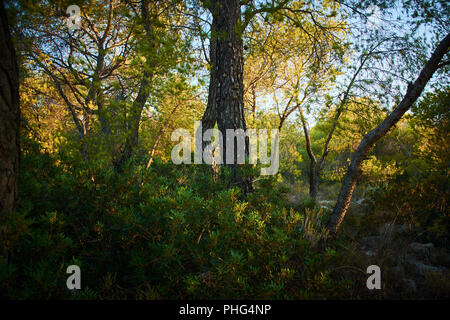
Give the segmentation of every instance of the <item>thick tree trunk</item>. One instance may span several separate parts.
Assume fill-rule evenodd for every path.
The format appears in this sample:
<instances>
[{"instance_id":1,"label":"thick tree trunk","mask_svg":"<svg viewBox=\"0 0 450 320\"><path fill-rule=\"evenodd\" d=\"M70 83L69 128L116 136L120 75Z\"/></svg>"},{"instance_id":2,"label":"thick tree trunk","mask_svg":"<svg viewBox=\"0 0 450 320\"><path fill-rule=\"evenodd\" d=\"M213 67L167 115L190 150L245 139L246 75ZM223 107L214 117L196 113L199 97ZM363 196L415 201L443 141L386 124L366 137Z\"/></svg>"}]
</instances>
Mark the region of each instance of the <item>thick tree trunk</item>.
<instances>
[{"instance_id":1,"label":"thick tree trunk","mask_svg":"<svg viewBox=\"0 0 450 320\"><path fill-rule=\"evenodd\" d=\"M226 160L227 148L227 141L230 137L225 130L230 129L241 129L246 130L246 124L244 114L244 101L243 97L244 93L243 76L243 49L240 0L214 1L214 7L212 11L215 21L215 27L217 31L217 36L215 50L215 59L211 59L214 63L214 69L215 103L218 127L223 136L223 160ZM238 166L237 161L237 139L234 140L234 163L224 165L232 171L231 184L239 186L245 194L252 190L251 182L240 177L237 170ZM246 153L248 156L248 139L246 139Z\"/></svg>"},{"instance_id":2,"label":"thick tree trunk","mask_svg":"<svg viewBox=\"0 0 450 320\"><path fill-rule=\"evenodd\" d=\"M4 6L2 1L0 4L0 101L0 217L14 209L18 196L18 179L20 155L19 134L20 119L19 98L19 93L18 89L19 85L18 69L15 51L11 39Z\"/></svg>"},{"instance_id":3,"label":"thick tree trunk","mask_svg":"<svg viewBox=\"0 0 450 320\"><path fill-rule=\"evenodd\" d=\"M395 110L381 123L374 129L364 136L359 146L352 156L351 163L344 178L343 184L336 204L327 225L331 237L335 236L339 227L343 220L348 209L354 189L361 174L361 165L371 147L393 127L401 118L404 114L418 98L422 92L425 86L439 66L441 60L448 50L450 45L450 34L448 34L440 43L423 69L414 83L409 85L406 93L402 100Z\"/></svg>"}]
</instances>

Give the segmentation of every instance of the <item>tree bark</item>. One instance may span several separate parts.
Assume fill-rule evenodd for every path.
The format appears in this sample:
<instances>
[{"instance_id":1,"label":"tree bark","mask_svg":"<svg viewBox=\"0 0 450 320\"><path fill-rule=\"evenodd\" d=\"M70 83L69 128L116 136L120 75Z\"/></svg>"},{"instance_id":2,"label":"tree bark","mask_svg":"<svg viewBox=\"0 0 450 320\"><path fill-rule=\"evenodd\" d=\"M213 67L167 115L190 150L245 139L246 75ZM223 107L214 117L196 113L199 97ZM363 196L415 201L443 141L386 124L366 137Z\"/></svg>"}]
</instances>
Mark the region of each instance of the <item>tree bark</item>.
<instances>
[{"instance_id":1,"label":"tree bark","mask_svg":"<svg viewBox=\"0 0 450 320\"><path fill-rule=\"evenodd\" d=\"M305 137L306 148L308 155L310 159L309 185L309 194L312 199L316 201L318 190L318 182L316 172L317 174L317 161L311 147L311 141L308 127L307 126L306 120L304 116L302 108L299 105L298 107Z\"/></svg>"},{"instance_id":2,"label":"tree bark","mask_svg":"<svg viewBox=\"0 0 450 320\"><path fill-rule=\"evenodd\" d=\"M204 114L202 118L202 130L205 131L213 128L217 120L216 95L216 78L215 74L216 62L217 31L216 26L217 21L214 14L211 27L211 34L209 51L210 71L210 79L208 91L208 100L206 109ZM203 145L203 149L207 146Z\"/></svg>"},{"instance_id":3,"label":"tree bark","mask_svg":"<svg viewBox=\"0 0 450 320\"><path fill-rule=\"evenodd\" d=\"M213 96L209 98L215 100L215 106L217 114L217 121L218 127L223 136L223 160L225 160L227 152L226 148L228 136L226 130L229 129L242 129L246 132L246 124L244 114L244 109L243 60L243 50L241 12L239 0L229 0L225 1L214 1L211 9L217 35L215 46L210 49L215 50L215 58L210 58L213 63L213 78L212 76ZM251 182L240 177L237 171L238 166L237 161L237 139L234 140L234 164L225 164L231 171L231 184L239 186L243 191L244 195L252 190ZM248 155L248 139L246 139L246 155Z\"/></svg>"},{"instance_id":4,"label":"tree bark","mask_svg":"<svg viewBox=\"0 0 450 320\"><path fill-rule=\"evenodd\" d=\"M20 156L19 131L20 123L19 94L19 81L17 61L11 37L3 1L0 4L0 101L0 217L14 210L18 197L18 180Z\"/></svg>"},{"instance_id":5,"label":"tree bark","mask_svg":"<svg viewBox=\"0 0 450 320\"><path fill-rule=\"evenodd\" d=\"M351 200L352 195L362 171L361 170L362 163L371 147L393 127L401 118L418 98L431 78L434 73L439 67L440 62L448 50L450 45L450 33L439 44L413 84L408 85L407 91L402 100L395 110L381 123L374 129L364 136L359 146L352 156L351 162L344 179L337 202L334 208L327 225L331 238L335 237L336 233L346 214Z\"/></svg>"}]
</instances>

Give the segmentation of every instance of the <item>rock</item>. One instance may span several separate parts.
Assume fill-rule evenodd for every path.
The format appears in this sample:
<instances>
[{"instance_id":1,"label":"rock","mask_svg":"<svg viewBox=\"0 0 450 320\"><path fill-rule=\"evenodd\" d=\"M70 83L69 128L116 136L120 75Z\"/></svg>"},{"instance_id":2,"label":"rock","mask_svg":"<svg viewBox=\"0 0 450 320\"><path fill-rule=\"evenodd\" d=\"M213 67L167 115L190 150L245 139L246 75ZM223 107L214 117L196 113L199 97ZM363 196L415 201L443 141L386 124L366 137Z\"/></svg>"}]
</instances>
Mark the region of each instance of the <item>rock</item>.
<instances>
[{"instance_id":1,"label":"rock","mask_svg":"<svg viewBox=\"0 0 450 320\"><path fill-rule=\"evenodd\" d=\"M321 207L332 207L334 205L334 201L328 200L322 200L318 201L318 202Z\"/></svg>"},{"instance_id":2,"label":"rock","mask_svg":"<svg viewBox=\"0 0 450 320\"><path fill-rule=\"evenodd\" d=\"M364 212L367 210L364 210L368 208L372 201L365 198L361 198L359 199L351 202L352 205L358 207L359 209L363 209L360 211Z\"/></svg>"},{"instance_id":3,"label":"rock","mask_svg":"<svg viewBox=\"0 0 450 320\"><path fill-rule=\"evenodd\" d=\"M287 200L288 204L293 205L299 205L301 202L301 200L298 194L290 194L287 196Z\"/></svg>"},{"instance_id":4,"label":"rock","mask_svg":"<svg viewBox=\"0 0 450 320\"><path fill-rule=\"evenodd\" d=\"M361 241L364 246L369 248L376 249L383 247L383 246L385 243L386 242L384 238L379 236L370 236L363 238L362 241Z\"/></svg>"},{"instance_id":5,"label":"rock","mask_svg":"<svg viewBox=\"0 0 450 320\"><path fill-rule=\"evenodd\" d=\"M379 229L379 234L385 236L387 237L385 238L391 238L393 235L398 234L403 234L409 232L409 226L405 224L403 225L397 225L389 223L384 223Z\"/></svg>"},{"instance_id":6,"label":"rock","mask_svg":"<svg viewBox=\"0 0 450 320\"><path fill-rule=\"evenodd\" d=\"M414 242L410 244L409 247L418 258L422 259L426 259L430 257L431 250L434 249L434 245L432 243L428 243L424 244L416 242Z\"/></svg>"},{"instance_id":7,"label":"rock","mask_svg":"<svg viewBox=\"0 0 450 320\"><path fill-rule=\"evenodd\" d=\"M384 237L385 240L391 239L395 229L395 225L393 225L390 223L384 223L379 229L379 234Z\"/></svg>"},{"instance_id":8,"label":"rock","mask_svg":"<svg viewBox=\"0 0 450 320\"><path fill-rule=\"evenodd\" d=\"M408 233L410 231L410 227L406 224L402 224L404 225L396 226L395 232L396 230L396 233Z\"/></svg>"},{"instance_id":9,"label":"rock","mask_svg":"<svg viewBox=\"0 0 450 320\"><path fill-rule=\"evenodd\" d=\"M434 247L433 243L427 243L425 244L414 242L409 245L411 249L415 250L430 249L434 248Z\"/></svg>"},{"instance_id":10,"label":"rock","mask_svg":"<svg viewBox=\"0 0 450 320\"><path fill-rule=\"evenodd\" d=\"M437 267L425 264L419 261L410 258L407 261L408 266L410 270L411 271L416 274L420 276L425 277L426 274L430 272L441 273L441 274L446 272L448 268L442 267Z\"/></svg>"}]
</instances>

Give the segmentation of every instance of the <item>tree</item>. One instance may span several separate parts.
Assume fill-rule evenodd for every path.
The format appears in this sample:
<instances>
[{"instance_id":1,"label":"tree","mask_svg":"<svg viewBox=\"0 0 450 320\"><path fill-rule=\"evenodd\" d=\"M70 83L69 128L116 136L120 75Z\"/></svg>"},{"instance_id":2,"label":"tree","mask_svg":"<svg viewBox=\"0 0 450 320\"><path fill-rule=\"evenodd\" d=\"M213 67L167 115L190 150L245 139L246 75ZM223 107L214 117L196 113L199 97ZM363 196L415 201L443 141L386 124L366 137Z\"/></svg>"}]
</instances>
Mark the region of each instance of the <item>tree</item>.
<instances>
[{"instance_id":1,"label":"tree","mask_svg":"<svg viewBox=\"0 0 450 320\"><path fill-rule=\"evenodd\" d=\"M26 3L21 4L29 14L22 17L20 32L24 34L25 54L31 59L30 64L37 66L35 73L43 72L49 76L71 115L80 139L80 151L86 165L90 162L90 155L95 156L92 146L107 153L116 171L119 173L134 153L139 141L139 131L144 111L150 107L148 101L162 82L174 80L171 74L184 72L182 66L188 53L184 50L187 42L181 40L181 30L172 24L180 23L173 7L183 5L176 1L151 1L143 0L138 2L106 0L100 2L95 6L82 6L81 11L81 25L79 30L70 31L59 14L60 10L57 4L45 3L28 8Z\"/></svg>"},{"instance_id":2,"label":"tree","mask_svg":"<svg viewBox=\"0 0 450 320\"><path fill-rule=\"evenodd\" d=\"M244 112L244 95L243 72L244 65L243 46L243 37L245 31L256 15L263 15L265 20L286 21L305 33L310 41L316 41L317 34L309 32L310 28L304 25L314 25L325 30L323 26L326 20L331 18L326 9L335 8L336 4L324 4L322 9L310 2L288 1L290 0L265 2L257 4L253 1L224 1L214 0L212 1L203 1L204 6L209 10L213 17L212 22L210 42L210 62L211 66L209 90L207 107L202 120L203 127L207 129L212 128L216 121L223 136L223 155L226 156L226 146L229 139L226 133L227 129L239 129L246 130L246 122ZM231 170L231 184L241 186L245 193L251 190L251 181L240 179L237 169L236 161L237 157L237 144L235 140L234 164L226 164ZM285 119L292 111L288 110L282 119ZM246 147L246 155L248 155L248 147ZM245 145L248 146L248 138ZM240 7L244 8L242 13Z\"/></svg>"},{"instance_id":3,"label":"tree","mask_svg":"<svg viewBox=\"0 0 450 320\"><path fill-rule=\"evenodd\" d=\"M19 78L18 69L15 51L11 37L4 5L2 0L0 7L0 110L0 211L0 216L14 210L18 196L18 180L20 156L19 131L20 123L19 94Z\"/></svg>"},{"instance_id":4,"label":"tree","mask_svg":"<svg viewBox=\"0 0 450 320\"><path fill-rule=\"evenodd\" d=\"M215 40L215 63L214 67L215 79L215 95L218 127L223 136L223 159L226 160L230 141L234 145L233 156L233 163L227 163L227 167L231 169L232 176L231 181L241 186L245 195L251 188L251 182L240 179L237 172L237 137L231 138L226 131L229 129L242 129L246 131L246 124L244 114L243 87L243 44L241 26L241 9L239 0L232 0L228 1L216 1L211 9L213 15L216 20L215 27L218 36ZM248 155L248 139L246 142L246 152ZM234 139L233 143L230 139Z\"/></svg>"},{"instance_id":5,"label":"tree","mask_svg":"<svg viewBox=\"0 0 450 320\"><path fill-rule=\"evenodd\" d=\"M334 134L339 119L349 101L350 94L356 79L375 48L373 48L370 52L361 56L359 60L359 64L348 84L336 109L327 137L323 146L322 154L320 158L316 157L312 149L309 128L304 115L301 104L297 104L296 107L298 108L305 138L306 151L310 160L309 177L309 195L315 202L317 199L321 175L325 162L329 152L329 146Z\"/></svg>"},{"instance_id":6,"label":"tree","mask_svg":"<svg viewBox=\"0 0 450 320\"><path fill-rule=\"evenodd\" d=\"M339 194L338 199L332 213L326 226L330 233L331 237L334 237L346 214L349 206L352 195L361 174L361 166L368 152L376 142L386 134L401 118L411 107L420 96L426 85L436 71L441 67L448 63L448 61L441 63L450 46L450 32L438 45L414 82L409 84L406 92L402 100L396 108L376 127L364 136L361 142L356 150L353 154Z\"/></svg>"}]
</instances>

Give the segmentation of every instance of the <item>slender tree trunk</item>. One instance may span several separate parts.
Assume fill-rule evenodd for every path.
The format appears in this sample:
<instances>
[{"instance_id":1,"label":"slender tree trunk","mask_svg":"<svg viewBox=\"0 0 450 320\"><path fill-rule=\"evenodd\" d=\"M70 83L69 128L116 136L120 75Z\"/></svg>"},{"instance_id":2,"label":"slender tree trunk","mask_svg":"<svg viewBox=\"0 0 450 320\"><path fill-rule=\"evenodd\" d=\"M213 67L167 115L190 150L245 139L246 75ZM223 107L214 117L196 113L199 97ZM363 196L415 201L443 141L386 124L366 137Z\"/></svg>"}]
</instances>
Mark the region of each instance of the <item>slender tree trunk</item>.
<instances>
[{"instance_id":1,"label":"slender tree trunk","mask_svg":"<svg viewBox=\"0 0 450 320\"><path fill-rule=\"evenodd\" d=\"M329 133L323 149L322 156L318 162L311 148L310 137L306 122L301 108L298 106L304 131L308 155L310 158L310 197L316 201L318 193L322 170L329 151L329 145L335 131L337 123L342 113L342 111L349 97L351 89L358 75L366 62L377 46L376 46L371 49L370 54L366 54L361 59L361 63L349 83L337 110ZM281 130L282 121L279 125Z\"/></svg>"},{"instance_id":2,"label":"slender tree trunk","mask_svg":"<svg viewBox=\"0 0 450 320\"><path fill-rule=\"evenodd\" d=\"M449 49L450 43L450 34L448 34L440 43L433 53L431 57L421 71L414 83L408 85L407 92L398 106L387 118L374 129L364 136L359 146L352 156L351 162L344 179L337 202L327 224L327 228L330 232L331 237L335 236L339 227L343 220L348 209L354 189L355 189L358 179L362 173L361 169L362 163L371 147L393 127L401 118L418 98L436 70L440 67L439 65L443 57Z\"/></svg>"},{"instance_id":3,"label":"slender tree trunk","mask_svg":"<svg viewBox=\"0 0 450 320\"><path fill-rule=\"evenodd\" d=\"M333 121L332 127L325 143L321 159L316 163L315 168L313 183L313 188L312 192L310 192L311 197L316 201L319 189L320 181L323 167L328 154L328 150L329 144L333 136L336 126L338 120L342 112L342 108L344 104L344 102L343 102L337 112Z\"/></svg>"},{"instance_id":4,"label":"slender tree trunk","mask_svg":"<svg viewBox=\"0 0 450 320\"><path fill-rule=\"evenodd\" d=\"M316 174L317 172L317 161L311 147L311 141L308 127L307 126L306 120L304 116L302 108L299 105L298 108L299 112L305 137L306 148L308 155L310 159L309 182L309 194L312 199L316 201L319 185L318 182L318 178Z\"/></svg>"},{"instance_id":5,"label":"slender tree trunk","mask_svg":"<svg viewBox=\"0 0 450 320\"><path fill-rule=\"evenodd\" d=\"M16 202L18 198L18 179L20 156L19 134L20 120L19 97L19 79L17 62L4 7L3 2L0 5L0 103L0 218L7 213L14 210Z\"/></svg>"},{"instance_id":6,"label":"slender tree trunk","mask_svg":"<svg viewBox=\"0 0 450 320\"><path fill-rule=\"evenodd\" d=\"M139 131L142 114L142 112L150 95L149 87L153 74L148 71L144 71L141 80L137 97L134 99L131 109L130 116L127 122L127 136L123 150L117 158L112 161L116 172L120 173L123 168L123 164L131 158L135 150L138 145ZM151 25L149 7L149 2L146 0L141 0L141 12L144 23L144 28L149 39L151 42ZM156 43L152 43L153 47L156 48Z\"/></svg>"},{"instance_id":7,"label":"slender tree trunk","mask_svg":"<svg viewBox=\"0 0 450 320\"><path fill-rule=\"evenodd\" d=\"M253 118L253 121L257 120L256 119L256 92L255 85L253 85L251 90L252 92L252 103L251 110ZM281 129L281 125L280 123L280 128L278 129Z\"/></svg>"},{"instance_id":8,"label":"slender tree trunk","mask_svg":"<svg viewBox=\"0 0 450 320\"><path fill-rule=\"evenodd\" d=\"M153 161L154 154L159 143L161 136L162 136L164 127L161 127L161 128L153 144L150 154L149 160L146 166L146 169L148 169L151 165Z\"/></svg>"},{"instance_id":9,"label":"slender tree trunk","mask_svg":"<svg viewBox=\"0 0 450 320\"><path fill-rule=\"evenodd\" d=\"M127 121L127 135L124 148L119 157L113 160L114 167L116 171L120 173L125 162L129 160L132 156L134 151L138 144L139 130L142 112L145 106L145 104L150 94L148 86L149 86L149 79L151 76L148 72L144 72L141 82L138 94L131 107L130 117Z\"/></svg>"},{"instance_id":10,"label":"slender tree trunk","mask_svg":"<svg viewBox=\"0 0 450 320\"><path fill-rule=\"evenodd\" d=\"M147 170L150 166L153 160L154 154L159 143L161 137L169 123L172 117L178 108L179 108L180 104L177 104L168 116L168 117L162 125L153 144L150 154L149 160L146 167Z\"/></svg>"}]
</instances>

